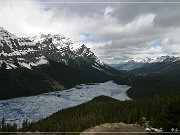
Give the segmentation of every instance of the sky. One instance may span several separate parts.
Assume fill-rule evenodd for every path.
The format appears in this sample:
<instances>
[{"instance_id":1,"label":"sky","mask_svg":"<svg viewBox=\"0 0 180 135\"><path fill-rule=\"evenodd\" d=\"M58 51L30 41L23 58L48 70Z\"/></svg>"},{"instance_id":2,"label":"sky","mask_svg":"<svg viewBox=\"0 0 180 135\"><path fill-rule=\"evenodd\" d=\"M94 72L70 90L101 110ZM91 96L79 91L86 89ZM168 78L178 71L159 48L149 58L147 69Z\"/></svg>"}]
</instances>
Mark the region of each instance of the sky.
<instances>
[{"instance_id":1,"label":"sky","mask_svg":"<svg viewBox=\"0 0 180 135\"><path fill-rule=\"evenodd\" d=\"M28 37L36 35L40 33L45 33L60 34L70 38L75 43L79 43L87 45L98 57L102 61L109 63L120 63L121 61L135 58L156 57L164 55L168 55L174 53L179 53L180 51L180 1L165 0L161 0L153 2L152 0L141 0L137 1L133 0L108 0L95 0L97 1L89 0L84 1L64 0L65 1L59 0L25 0L27 1L20 0L16 1L10 0L0 0L0 25L10 32L18 36ZM179 2L179 3L167 3L169 2Z\"/></svg>"}]
</instances>

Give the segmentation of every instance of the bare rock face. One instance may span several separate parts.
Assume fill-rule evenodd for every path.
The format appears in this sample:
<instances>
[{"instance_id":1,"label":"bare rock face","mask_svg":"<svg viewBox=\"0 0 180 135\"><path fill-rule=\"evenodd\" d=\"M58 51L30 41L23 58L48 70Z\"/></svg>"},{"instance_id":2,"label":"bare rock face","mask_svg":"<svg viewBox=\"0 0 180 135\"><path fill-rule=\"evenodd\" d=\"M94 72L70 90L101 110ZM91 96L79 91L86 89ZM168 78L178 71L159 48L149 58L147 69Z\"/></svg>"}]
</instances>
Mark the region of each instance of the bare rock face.
<instances>
[{"instance_id":1,"label":"bare rock face","mask_svg":"<svg viewBox=\"0 0 180 135\"><path fill-rule=\"evenodd\" d=\"M140 135L145 135L146 133L145 129L144 129L141 127L137 125L133 124L127 124L120 122L122 123L106 123L99 126L96 126L88 129L82 132L80 135L100 135L104 133L106 133L106 135L127 135L129 131L130 132L132 132L130 133L134 132L133 135L137 135L142 134Z\"/></svg>"},{"instance_id":2,"label":"bare rock face","mask_svg":"<svg viewBox=\"0 0 180 135\"><path fill-rule=\"evenodd\" d=\"M53 82L52 83L52 84L53 89L57 90L55 89L63 90L66 88L57 81L55 81Z\"/></svg>"}]
</instances>

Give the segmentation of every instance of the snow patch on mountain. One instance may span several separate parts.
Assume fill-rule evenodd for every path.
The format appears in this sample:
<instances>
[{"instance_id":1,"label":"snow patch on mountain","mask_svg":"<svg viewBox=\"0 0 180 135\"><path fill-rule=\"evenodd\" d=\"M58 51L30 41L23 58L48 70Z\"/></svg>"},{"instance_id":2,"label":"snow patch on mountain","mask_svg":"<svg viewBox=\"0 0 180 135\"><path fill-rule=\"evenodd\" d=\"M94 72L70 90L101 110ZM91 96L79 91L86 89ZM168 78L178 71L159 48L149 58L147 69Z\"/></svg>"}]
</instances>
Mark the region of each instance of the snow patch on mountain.
<instances>
[{"instance_id":1,"label":"snow patch on mountain","mask_svg":"<svg viewBox=\"0 0 180 135\"><path fill-rule=\"evenodd\" d=\"M27 68L31 69L32 66L36 66L44 64L47 64L48 62L44 56L42 56L40 51L36 45L30 40L27 38L20 38L10 33L2 27L0 27L0 67L4 66L6 66L2 68L11 69L18 68L18 66ZM5 65L2 65L3 64Z\"/></svg>"},{"instance_id":2,"label":"snow patch on mountain","mask_svg":"<svg viewBox=\"0 0 180 135\"><path fill-rule=\"evenodd\" d=\"M47 39L52 39L52 42L55 47L60 50L63 48L67 48L65 47L70 46L68 47L72 50L70 51L75 51L82 46L79 44L73 44L73 43L70 39L65 37L65 36L57 34L56 35L48 34L39 34L41 35L37 35L29 38L31 40L35 43L43 44Z\"/></svg>"}]
</instances>

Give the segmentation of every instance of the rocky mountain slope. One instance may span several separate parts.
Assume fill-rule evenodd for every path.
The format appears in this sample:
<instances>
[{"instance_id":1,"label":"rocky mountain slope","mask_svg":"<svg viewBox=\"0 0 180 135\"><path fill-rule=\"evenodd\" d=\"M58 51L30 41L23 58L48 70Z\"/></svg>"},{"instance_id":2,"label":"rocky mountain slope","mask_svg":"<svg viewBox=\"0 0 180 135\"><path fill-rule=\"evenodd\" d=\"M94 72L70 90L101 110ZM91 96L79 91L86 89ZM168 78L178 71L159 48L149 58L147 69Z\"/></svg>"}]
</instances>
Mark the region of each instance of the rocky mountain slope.
<instances>
[{"instance_id":1,"label":"rocky mountain slope","mask_svg":"<svg viewBox=\"0 0 180 135\"><path fill-rule=\"evenodd\" d=\"M48 35L42 34L29 38L20 38L10 33L6 30L0 26L0 66L7 69L11 69L19 67L23 67L31 69L32 67L41 65L46 64L48 64L48 60L51 60L59 63L63 63L68 66L79 68L80 67L87 66L106 72L109 68L108 66L98 60L98 59L92 51L83 44L84 45L77 44L73 44L72 41L64 36L47 34Z\"/></svg>"},{"instance_id":2,"label":"rocky mountain slope","mask_svg":"<svg viewBox=\"0 0 180 135\"><path fill-rule=\"evenodd\" d=\"M92 68L95 68L102 71L106 72L108 71L104 71L109 69L109 67L107 65L101 62L100 61L90 49L91 48L87 48L83 43L82 45L78 44L74 44L70 39L65 37L66 36L58 35L53 35L49 34L45 35L46 34L40 34L40 35L30 38L38 47L41 51L41 53L48 59L57 62L67 64L65 65L78 68L82 68L84 66L88 66Z\"/></svg>"},{"instance_id":3,"label":"rocky mountain slope","mask_svg":"<svg viewBox=\"0 0 180 135\"><path fill-rule=\"evenodd\" d=\"M1 27L0 30L0 88L1 92L0 95L0 99L12 98L13 97L25 96L34 95L50 91L61 90L72 87L78 84L83 83L102 82L107 81L111 79L115 76L118 71L114 69L99 61L98 59L92 51L84 45L79 45L73 44L71 40L63 36L59 35L43 34L29 38L20 38L8 32L8 31Z\"/></svg>"}]
</instances>

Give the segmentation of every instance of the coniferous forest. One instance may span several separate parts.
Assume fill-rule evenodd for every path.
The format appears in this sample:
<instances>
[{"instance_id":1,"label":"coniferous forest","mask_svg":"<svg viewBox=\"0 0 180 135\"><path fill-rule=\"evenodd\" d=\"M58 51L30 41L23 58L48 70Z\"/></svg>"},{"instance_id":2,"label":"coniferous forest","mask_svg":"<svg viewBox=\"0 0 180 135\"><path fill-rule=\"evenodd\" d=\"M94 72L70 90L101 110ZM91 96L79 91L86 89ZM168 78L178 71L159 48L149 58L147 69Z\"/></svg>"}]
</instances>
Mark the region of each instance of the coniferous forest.
<instances>
[{"instance_id":1,"label":"coniferous forest","mask_svg":"<svg viewBox=\"0 0 180 135\"><path fill-rule=\"evenodd\" d=\"M157 128L161 128L165 131L171 132L172 128L180 129L180 114L179 116L180 108L180 96L174 95L170 95L168 96L162 96L164 97L157 96L153 99L130 100L128 101L119 101L110 97L102 96L97 97L90 101L74 107L59 111L51 116L34 123L29 123L25 120L21 129L17 129L16 125L5 124L4 119L1 122L0 131L16 131L25 132L29 131L32 132L36 131L45 132L53 132L51 131L66 132L76 131L80 132L88 128L105 123L121 122L138 124L142 126L148 126Z\"/></svg>"}]
</instances>

